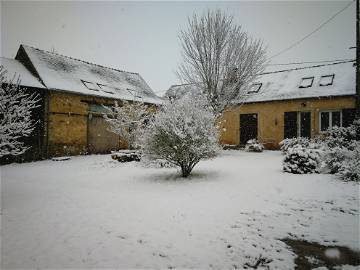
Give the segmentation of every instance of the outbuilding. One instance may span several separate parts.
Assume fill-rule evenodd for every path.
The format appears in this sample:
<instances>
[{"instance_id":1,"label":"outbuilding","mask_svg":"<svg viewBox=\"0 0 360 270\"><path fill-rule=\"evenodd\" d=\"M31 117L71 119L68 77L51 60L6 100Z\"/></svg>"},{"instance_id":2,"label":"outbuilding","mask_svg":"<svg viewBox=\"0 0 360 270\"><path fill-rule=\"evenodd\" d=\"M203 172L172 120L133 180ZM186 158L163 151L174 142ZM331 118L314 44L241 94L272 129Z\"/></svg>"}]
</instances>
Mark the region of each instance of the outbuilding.
<instances>
[{"instance_id":1,"label":"outbuilding","mask_svg":"<svg viewBox=\"0 0 360 270\"><path fill-rule=\"evenodd\" d=\"M40 98L39 105L34 114L37 125L32 137L25 139L32 148L25 154L24 159L31 160L56 156L75 155L90 153L105 153L126 147L126 143L117 135L108 130L108 125L101 115L104 111L103 105L114 105L115 101L120 103L124 100L132 102L142 102L154 106L160 105L162 100L154 92L139 74L102 66L59 54L24 45L21 45L14 59L0 58L0 65L3 65L8 72L8 76L20 76L21 81L20 85L38 93Z\"/></svg>"}]
</instances>

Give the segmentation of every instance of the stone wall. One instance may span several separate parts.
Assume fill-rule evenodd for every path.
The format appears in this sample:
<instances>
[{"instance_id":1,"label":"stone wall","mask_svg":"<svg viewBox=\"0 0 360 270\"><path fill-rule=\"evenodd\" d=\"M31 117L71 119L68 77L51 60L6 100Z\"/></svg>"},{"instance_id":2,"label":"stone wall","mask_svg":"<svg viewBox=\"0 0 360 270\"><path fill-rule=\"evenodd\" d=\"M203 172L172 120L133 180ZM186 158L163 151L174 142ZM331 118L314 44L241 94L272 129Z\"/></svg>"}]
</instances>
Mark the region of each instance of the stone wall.
<instances>
[{"instance_id":1,"label":"stone wall","mask_svg":"<svg viewBox=\"0 0 360 270\"><path fill-rule=\"evenodd\" d=\"M254 113L258 114L258 139L263 142L267 148L272 149L278 148L278 143L284 139L284 112L295 111L311 112L311 135L312 137L319 134L319 112L323 110L338 110L351 108L355 108L355 97L338 97L336 98L316 99L281 101L266 102L245 104L234 107L225 112L222 120L221 139L221 143L225 144L238 145L240 141L240 114Z\"/></svg>"}]
</instances>

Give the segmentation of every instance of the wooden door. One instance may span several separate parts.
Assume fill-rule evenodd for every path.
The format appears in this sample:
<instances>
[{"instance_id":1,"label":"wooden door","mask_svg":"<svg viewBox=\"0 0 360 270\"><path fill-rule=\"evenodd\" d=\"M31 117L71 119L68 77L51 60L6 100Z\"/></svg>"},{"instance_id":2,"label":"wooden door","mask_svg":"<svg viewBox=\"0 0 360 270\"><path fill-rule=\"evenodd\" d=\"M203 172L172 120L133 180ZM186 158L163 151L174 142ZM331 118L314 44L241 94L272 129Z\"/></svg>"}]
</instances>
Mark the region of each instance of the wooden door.
<instances>
[{"instance_id":1,"label":"wooden door","mask_svg":"<svg viewBox=\"0 0 360 270\"><path fill-rule=\"evenodd\" d=\"M119 149L119 136L112 132L108 131L108 124L102 116L90 115L88 121L88 151L91 153L109 153L110 151Z\"/></svg>"},{"instance_id":2,"label":"wooden door","mask_svg":"<svg viewBox=\"0 0 360 270\"><path fill-rule=\"evenodd\" d=\"M240 143L241 145L245 145L248 140L252 139L256 139L258 134L258 115L256 114L240 114Z\"/></svg>"}]
</instances>

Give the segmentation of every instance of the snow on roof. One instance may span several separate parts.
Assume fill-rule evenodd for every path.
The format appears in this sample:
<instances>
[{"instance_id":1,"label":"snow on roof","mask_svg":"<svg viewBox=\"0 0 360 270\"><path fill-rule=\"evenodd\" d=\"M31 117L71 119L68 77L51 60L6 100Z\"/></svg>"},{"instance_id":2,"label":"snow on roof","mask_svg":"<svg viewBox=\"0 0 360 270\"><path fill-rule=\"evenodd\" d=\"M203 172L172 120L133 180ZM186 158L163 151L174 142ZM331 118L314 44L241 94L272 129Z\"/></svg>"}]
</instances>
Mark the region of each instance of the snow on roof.
<instances>
[{"instance_id":1,"label":"snow on roof","mask_svg":"<svg viewBox=\"0 0 360 270\"><path fill-rule=\"evenodd\" d=\"M69 57L31 47L30 46L22 45L26 53L34 66L40 77L48 89L67 91L85 95L91 95L117 99L133 100L151 103L160 104L162 101L152 90L138 73L128 72L98 65Z\"/></svg>"},{"instance_id":2,"label":"snow on roof","mask_svg":"<svg viewBox=\"0 0 360 270\"><path fill-rule=\"evenodd\" d=\"M354 61L349 61L347 62L335 63L306 67L302 67L297 69L283 70L266 73L262 74L254 83L260 83L262 84L258 92L254 93L248 94L245 103L293 99L308 98L314 98L321 97L338 96L355 95L356 91L355 84L355 70ZM324 76L329 76L334 74L332 83L328 85L324 85L323 81L332 82L328 80L324 80ZM307 84L303 80L311 81L311 78L313 78L311 86L307 87L299 87Z\"/></svg>"},{"instance_id":3,"label":"snow on roof","mask_svg":"<svg viewBox=\"0 0 360 270\"><path fill-rule=\"evenodd\" d=\"M236 102L243 102L247 103L258 102L307 98L313 98L335 96L340 96L355 95L356 91L355 84L355 70L354 61L347 61L320 65L295 68L291 69L274 71L261 74L250 86L248 94L242 100ZM187 84L181 85L173 85L166 92L165 96L170 97L178 97L183 95L187 92L191 90L191 85ZM302 85L306 86L309 81L312 81L311 86L307 87L298 87ZM256 83L256 91L251 91ZM328 78L333 75L332 81ZM307 82L302 80L307 78Z\"/></svg>"},{"instance_id":4,"label":"snow on roof","mask_svg":"<svg viewBox=\"0 0 360 270\"><path fill-rule=\"evenodd\" d=\"M165 98L175 98L175 99L179 98L183 96L187 93L191 91L201 91L195 85L191 84L182 84L178 85L173 85L168 89L164 95Z\"/></svg>"},{"instance_id":5,"label":"snow on roof","mask_svg":"<svg viewBox=\"0 0 360 270\"><path fill-rule=\"evenodd\" d=\"M18 76L20 76L20 85L30 87L41 88L45 88L34 75L32 75L28 69L20 62L17 60L0 57L0 66L3 66L7 71L6 78L9 80L13 80L11 79L17 80Z\"/></svg>"}]
</instances>

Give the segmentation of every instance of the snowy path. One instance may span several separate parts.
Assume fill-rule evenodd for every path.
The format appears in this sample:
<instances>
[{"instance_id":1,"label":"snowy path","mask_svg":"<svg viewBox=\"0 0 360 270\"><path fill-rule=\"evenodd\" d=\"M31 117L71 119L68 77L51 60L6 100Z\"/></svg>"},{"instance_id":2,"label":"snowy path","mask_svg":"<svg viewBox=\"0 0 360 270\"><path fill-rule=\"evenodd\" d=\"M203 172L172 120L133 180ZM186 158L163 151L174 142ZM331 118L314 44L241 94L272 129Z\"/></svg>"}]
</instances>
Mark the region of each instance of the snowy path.
<instances>
[{"instance_id":1,"label":"snowy path","mask_svg":"<svg viewBox=\"0 0 360 270\"><path fill-rule=\"evenodd\" d=\"M138 163L122 164L112 161L108 155L75 157L63 162L45 161L16 165L1 166L2 240L2 268L220 268L241 268L245 262L253 262L258 255L274 260L268 265L273 269L294 269L294 255L280 239L286 237L299 238L328 245L334 244L347 246L353 249L359 249L359 186L352 183L344 183L329 175L294 175L281 172L281 156L279 152L250 153L235 151L224 151L222 156L214 160L202 162L196 167L190 181L178 178L175 169L156 169L142 168Z\"/></svg>"}]
</instances>

